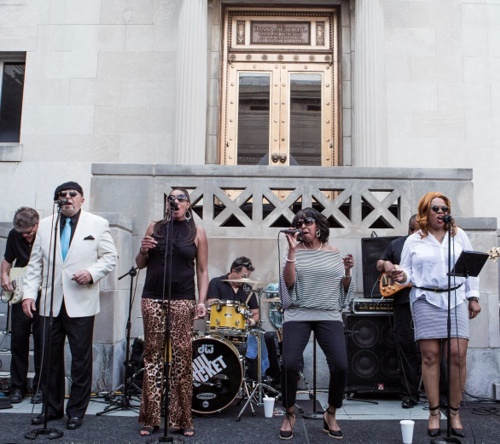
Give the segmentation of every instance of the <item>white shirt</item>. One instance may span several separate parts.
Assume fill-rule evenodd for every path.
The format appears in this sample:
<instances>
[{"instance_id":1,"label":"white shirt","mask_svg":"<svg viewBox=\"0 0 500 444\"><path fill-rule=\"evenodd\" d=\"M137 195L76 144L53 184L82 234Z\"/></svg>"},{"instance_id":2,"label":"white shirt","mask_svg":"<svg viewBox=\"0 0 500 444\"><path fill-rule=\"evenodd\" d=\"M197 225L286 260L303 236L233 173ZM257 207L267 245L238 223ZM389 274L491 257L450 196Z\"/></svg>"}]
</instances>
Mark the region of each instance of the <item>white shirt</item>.
<instances>
[{"instance_id":1,"label":"white shirt","mask_svg":"<svg viewBox=\"0 0 500 444\"><path fill-rule=\"evenodd\" d=\"M411 304L423 296L431 304L444 309L448 309L448 292L434 292L416 288L421 287L448 289L448 233L446 233L444 240L440 242L430 233L422 239L420 230L410 236L406 240L402 253L400 267L407 273L407 279L405 283L411 282L414 286L411 290L410 297ZM467 297L479 297L479 277L451 277L451 288L461 284L460 288L452 290L450 302L451 308L462 303ZM472 246L465 232L457 227L457 234L451 238L451 264L454 265L463 250L472 250Z\"/></svg>"}]
</instances>

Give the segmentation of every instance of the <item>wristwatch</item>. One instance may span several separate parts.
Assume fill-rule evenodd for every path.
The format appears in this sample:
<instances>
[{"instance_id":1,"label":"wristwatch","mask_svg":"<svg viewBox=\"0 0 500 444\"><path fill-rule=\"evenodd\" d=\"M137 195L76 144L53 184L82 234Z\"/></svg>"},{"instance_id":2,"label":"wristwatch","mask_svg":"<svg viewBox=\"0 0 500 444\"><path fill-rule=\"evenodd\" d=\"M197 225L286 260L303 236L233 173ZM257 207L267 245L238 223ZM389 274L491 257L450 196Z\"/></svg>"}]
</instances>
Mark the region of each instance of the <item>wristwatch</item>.
<instances>
[{"instance_id":1,"label":"wristwatch","mask_svg":"<svg viewBox=\"0 0 500 444\"><path fill-rule=\"evenodd\" d=\"M470 302L479 302L479 298L477 297L470 297L466 299Z\"/></svg>"}]
</instances>

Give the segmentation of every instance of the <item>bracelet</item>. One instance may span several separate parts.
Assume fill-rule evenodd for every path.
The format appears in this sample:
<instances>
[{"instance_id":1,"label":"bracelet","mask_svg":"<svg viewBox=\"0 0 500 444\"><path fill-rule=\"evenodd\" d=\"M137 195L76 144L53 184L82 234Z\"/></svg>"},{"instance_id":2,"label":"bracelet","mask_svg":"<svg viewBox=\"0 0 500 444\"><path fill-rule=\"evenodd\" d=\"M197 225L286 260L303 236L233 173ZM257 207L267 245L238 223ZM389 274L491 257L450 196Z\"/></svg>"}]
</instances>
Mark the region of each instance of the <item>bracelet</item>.
<instances>
[{"instance_id":1,"label":"bracelet","mask_svg":"<svg viewBox=\"0 0 500 444\"><path fill-rule=\"evenodd\" d=\"M296 261L295 259L291 260L292 259L285 258L286 262L292 263Z\"/></svg>"},{"instance_id":2,"label":"bracelet","mask_svg":"<svg viewBox=\"0 0 500 444\"><path fill-rule=\"evenodd\" d=\"M477 297L470 297L466 299L470 302L479 302L479 298Z\"/></svg>"},{"instance_id":3,"label":"bracelet","mask_svg":"<svg viewBox=\"0 0 500 444\"><path fill-rule=\"evenodd\" d=\"M345 275L343 276L344 280L345 278L349 279L352 278L352 275Z\"/></svg>"},{"instance_id":4,"label":"bracelet","mask_svg":"<svg viewBox=\"0 0 500 444\"><path fill-rule=\"evenodd\" d=\"M206 306L205 303L198 303L200 304L196 304L199 306Z\"/></svg>"}]
</instances>

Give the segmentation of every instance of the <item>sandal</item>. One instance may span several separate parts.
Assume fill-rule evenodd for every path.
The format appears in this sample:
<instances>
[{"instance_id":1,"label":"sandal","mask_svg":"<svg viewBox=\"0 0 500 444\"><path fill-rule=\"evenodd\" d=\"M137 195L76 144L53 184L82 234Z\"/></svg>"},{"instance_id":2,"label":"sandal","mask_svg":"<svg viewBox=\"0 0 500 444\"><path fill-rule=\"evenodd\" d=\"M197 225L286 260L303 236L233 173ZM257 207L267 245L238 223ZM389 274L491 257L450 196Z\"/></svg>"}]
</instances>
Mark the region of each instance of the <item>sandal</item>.
<instances>
[{"instance_id":1,"label":"sandal","mask_svg":"<svg viewBox=\"0 0 500 444\"><path fill-rule=\"evenodd\" d=\"M429 421L434 417L438 416L439 418L440 414L441 414L439 405L435 407L429 407L429 412L430 414ZM427 432L429 436L434 437L435 437L439 435L441 431L440 427L436 428L428 428Z\"/></svg>"},{"instance_id":2,"label":"sandal","mask_svg":"<svg viewBox=\"0 0 500 444\"><path fill-rule=\"evenodd\" d=\"M330 429L329 426L328 422L326 420L326 415L330 415L334 417L335 419L336 411L332 412L328 409L324 412L323 419L323 432L327 433L331 438L338 439L343 439L343 433L340 429L336 430Z\"/></svg>"},{"instance_id":3,"label":"sandal","mask_svg":"<svg viewBox=\"0 0 500 444\"><path fill-rule=\"evenodd\" d=\"M194 428L190 427L192 428L182 429L181 428L180 432L183 436L190 437L191 437L195 435L195 431Z\"/></svg>"},{"instance_id":4,"label":"sandal","mask_svg":"<svg viewBox=\"0 0 500 444\"><path fill-rule=\"evenodd\" d=\"M460 422L459 412L459 408L454 408L450 406L449 408L450 412L450 424L453 419L456 421ZM456 428L450 427L452 435L460 437L465 437L465 432L464 434L463 428Z\"/></svg>"},{"instance_id":5,"label":"sandal","mask_svg":"<svg viewBox=\"0 0 500 444\"><path fill-rule=\"evenodd\" d=\"M153 433L155 429L154 427L150 426L143 426L140 431L140 435L145 437L146 436L151 436Z\"/></svg>"},{"instance_id":6,"label":"sandal","mask_svg":"<svg viewBox=\"0 0 500 444\"><path fill-rule=\"evenodd\" d=\"M286 420L289 423L291 430L285 430L281 429L279 433L280 439L287 440L293 438L293 429L295 424L296 414L287 412L284 419L284 424ZM293 419L293 425L292 422L292 417Z\"/></svg>"}]
</instances>

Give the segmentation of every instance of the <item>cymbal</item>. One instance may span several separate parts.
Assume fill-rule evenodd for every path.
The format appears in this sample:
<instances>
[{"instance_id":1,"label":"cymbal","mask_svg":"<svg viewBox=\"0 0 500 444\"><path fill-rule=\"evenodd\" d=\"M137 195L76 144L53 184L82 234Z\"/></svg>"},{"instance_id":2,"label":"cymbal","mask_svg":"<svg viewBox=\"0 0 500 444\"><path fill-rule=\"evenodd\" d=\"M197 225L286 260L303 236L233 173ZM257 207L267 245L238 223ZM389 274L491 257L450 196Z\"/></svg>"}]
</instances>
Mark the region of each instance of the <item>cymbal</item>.
<instances>
[{"instance_id":1,"label":"cymbal","mask_svg":"<svg viewBox=\"0 0 500 444\"><path fill-rule=\"evenodd\" d=\"M267 282L259 281L252 280L248 278L242 278L238 279L227 279L223 280L224 282L235 283L241 283L251 285L261 285L263 286L268 284Z\"/></svg>"},{"instance_id":2,"label":"cymbal","mask_svg":"<svg viewBox=\"0 0 500 444\"><path fill-rule=\"evenodd\" d=\"M262 297L261 302L270 303L281 303L281 299L278 297L274 297L276 298L263 298Z\"/></svg>"}]
</instances>

